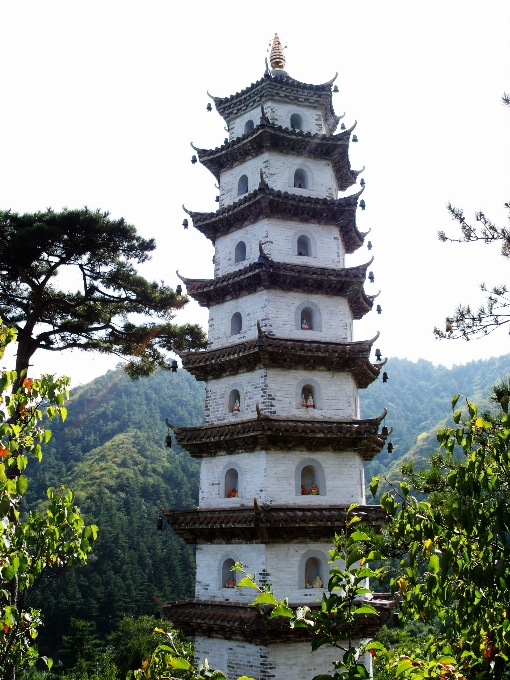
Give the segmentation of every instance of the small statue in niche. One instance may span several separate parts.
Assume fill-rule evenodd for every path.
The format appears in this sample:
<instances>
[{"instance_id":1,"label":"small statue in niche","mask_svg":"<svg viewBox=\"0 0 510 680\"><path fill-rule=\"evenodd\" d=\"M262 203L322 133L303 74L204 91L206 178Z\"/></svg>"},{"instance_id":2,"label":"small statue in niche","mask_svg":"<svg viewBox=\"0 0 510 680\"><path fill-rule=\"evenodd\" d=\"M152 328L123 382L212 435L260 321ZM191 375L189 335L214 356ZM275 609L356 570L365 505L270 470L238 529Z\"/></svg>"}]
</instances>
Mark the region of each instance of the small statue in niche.
<instances>
[{"instance_id":1,"label":"small statue in niche","mask_svg":"<svg viewBox=\"0 0 510 680\"><path fill-rule=\"evenodd\" d=\"M306 576L305 578L305 589L309 589L313 587L312 586L309 581L309 580Z\"/></svg>"},{"instance_id":2,"label":"small statue in niche","mask_svg":"<svg viewBox=\"0 0 510 680\"><path fill-rule=\"evenodd\" d=\"M301 398L301 407L303 408L307 408L306 398L305 397L304 393L302 393Z\"/></svg>"},{"instance_id":3,"label":"small statue in niche","mask_svg":"<svg viewBox=\"0 0 510 680\"><path fill-rule=\"evenodd\" d=\"M228 496L226 497L231 498L238 497L238 491L233 487L228 494Z\"/></svg>"},{"instance_id":4,"label":"small statue in niche","mask_svg":"<svg viewBox=\"0 0 510 680\"><path fill-rule=\"evenodd\" d=\"M309 495L310 492L306 488L304 484L301 484L301 495Z\"/></svg>"},{"instance_id":5,"label":"small statue in niche","mask_svg":"<svg viewBox=\"0 0 510 680\"><path fill-rule=\"evenodd\" d=\"M307 402L306 401L307 408L315 408L314 400L313 399L312 395L311 393L308 397Z\"/></svg>"},{"instance_id":6,"label":"small statue in niche","mask_svg":"<svg viewBox=\"0 0 510 680\"><path fill-rule=\"evenodd\" d=\"M307 322L306 318L303 317L302 320L301 325L301 329L304 330L310 330L310 329Z\"/></svg>"},{"instance_id":7,"label":"small statue in niche","mask_svg":"<svg viewBox=\"0 0 510 680\"><path fill-rule=\"evenodd\" d=\"M309 492L310 495L319 495L319 491L317 485L313 483Z\"/></svg>"},{"instance_id":8,"label":"small statue in niche","mask_svg":"<svg viewBox=\"0 0 510 680\"><path fill-rule=\"evenodd\" d=\"M236 399L232 409L232 412L240 412L240 404L238 399Z\"/></svg>"},{"instance_id":9,"label":"small statue in niche","mask_svg":"<svg viewBox=\"0 0 510 680\"><path fill-rule=\"evenodd\" d=\"M236 581L234 577L232 577L226 582L225 587L228 588L235 588L236 586Z\"/></svg>"},{"instance_id":10,"label":"small statue in niche","mask_svg":"<svg viewBox=\"0 0 510 680\"><path fill-rule=\"evenodd\" d=\"M323 586L323 584L321 579L318 575L314 580L312 584L312 588L322 588Z\"/></svg>"}]
</instances>

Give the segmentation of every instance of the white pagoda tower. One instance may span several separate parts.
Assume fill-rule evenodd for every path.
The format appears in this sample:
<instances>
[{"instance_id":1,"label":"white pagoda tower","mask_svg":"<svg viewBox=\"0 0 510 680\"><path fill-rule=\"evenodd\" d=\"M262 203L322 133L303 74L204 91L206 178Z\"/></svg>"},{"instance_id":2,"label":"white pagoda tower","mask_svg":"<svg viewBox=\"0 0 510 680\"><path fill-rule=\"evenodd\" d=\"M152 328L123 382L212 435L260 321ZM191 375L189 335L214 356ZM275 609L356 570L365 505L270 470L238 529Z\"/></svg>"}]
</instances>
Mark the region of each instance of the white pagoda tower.
<instances>
[{"instance_id":1,"label":"white pagoda tower","mask_svg":"<svg viewBox=\"0 0 510 680\"><path fill-rule=\"evenodd\" d=\"M182 354L183 367L207 384L204 426L181 428L171 425L180 445L201 461L199 507L193 510L165 510L169 526L188 543L197 544L195 599L165 605L165 614L176 626L195 638L195 655L227 673L229 680L245 675L261 680L304 680L332 670L331 662L339 657L338 649L324 647L312 654L309 634L303 629L290 629L288 619L268 619L271 606L250 606L255 591L235 588L238 577L230 569L238 560L263 585L270 583L278 600L288 596L290 606L317 606L328 580L328 553L333 535L344 530L348 505L356 502L365 521L379 526L386 520L381 507L365 505L364 461L370 460L384 447L387 430L378 431L382 418L360 420L358 392L377 378L383 364L368 360L375 339L353 342L353 322L372 310L374 300L363 289L369 263L346 269L345 256L363 246L365 236L356 228L356 212L361 192L343 196L360 174L350 168L348 151L353 129L345 129L332 107L333 82L313 86L297 81L284 72L285 60L279 39L274 36L269 67L260 80L228 98L212 98L230 133L223 146L210 150L195 149L199 160L214 176L220 185L219 208L215 213L188 212L195 226L215 245L213 280L185 280L188 294L209 309L208 349ZM387 620L392 603L375 595L372 602L381 615L367 618L356 633L363 637L374 632Z\"/></svg>"}]
</instances>

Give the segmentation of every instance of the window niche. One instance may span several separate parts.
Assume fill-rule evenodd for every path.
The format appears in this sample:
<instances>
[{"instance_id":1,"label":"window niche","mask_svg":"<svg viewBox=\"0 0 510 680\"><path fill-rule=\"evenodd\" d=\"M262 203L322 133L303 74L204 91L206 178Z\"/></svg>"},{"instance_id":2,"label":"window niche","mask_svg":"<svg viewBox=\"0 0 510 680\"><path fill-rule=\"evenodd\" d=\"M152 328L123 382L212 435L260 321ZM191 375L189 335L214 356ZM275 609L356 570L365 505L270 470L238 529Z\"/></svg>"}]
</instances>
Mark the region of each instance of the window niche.
<instances>
[{"instance_id":1,"label":"window niche","mask_svg":"<svg viewBox=\"0 0 510 680\"><path fill-rule=\"evenodd\" d=\"M324 588L328 577L328 563L326 555L320 551L310 550L303 555L300 562L299 575L299 589L311 589Z\"/></svg>"},{"instance_id":2,"label":"window niche","mask_svg":"<svg viewBox=\"0 0 510 680\"><path fill-rule=\"evenodd\" d=\"M297 330L308 331L322 331L322 319L320 309L314 302L308 301L304 301L297 306L295 313L295 327Z\"/></svg>"},{"instance_id":3,"label":"window niche","mask_svg":"<svg viewBox=\"0 0 510 680\"><path fill-rule=\"evenodd\" d=\"M241 411L241 397L240 393L238 389L234 389L229 393L228 404L228 409L229 413L237 413Z\"/></svg>"},{"instance_id":4,"label":"window niche","mask_svg":"<svg viewBox=\"0 0 510 680\"><path fill-rule=\"evenodd\" d=\"M237 584L237 572L233 572L231 571L235 564L235 560L231 558L226 558L223 562L221 570L221 578L222 588L235 588Z\"/></svg>"},{"instance_id":5,"label":"window niche","mask_svg":"<svg viewBox=\"0 0 510 680\"><path fill-rule=\"evenodd\" d=\"M238 196L248 193L248 176L244 174L239 178L238 183Z\"/></svg>"},{"instance_id":6,"label":"window niche","mask_svg":"<svg viewBox=\"0 0 510 680\"><path fill-rule=\"evenodd\" d=\"M242 333L243 323L242 316L240 312L235 312L231 318L231 335L237 335Z\"/></svg>"},{"instance_id":7,"label":"window niche","mask_svg":"<svg viewBox=\"0 0 510 680\"><path fill-rule=\"evenodd\" d=\"M243 471L240 465L234 462L230 462L223 468L220 479L222 483L223 494L224 498L243 498Z\"/></svg>"},{"instance_id":8,"label":"window niche","mask_svg":"<svg viewBox=\"0 0 510 680\"><path fill-rule=\"evenodd\" d=\"M301 461L296 468L295 473L295 494L303 496L314 495L326 496L326 483L325 474L321 464L317 460L309 458Z\"/></svg>"},{"instance_id":9,"label":"window niche","mask_svg":"<svg viewBox=\"0 0 510 680\"><path fill-rule=\"evenodd\" d=\"M236 264L245 260L246 260L246 256L247 252L246 243L243 241L241 241L236 244L234 254L234 258Z\"/></svg>"},{"instance_id":10,"label":"window niche","mask_svg":"<svg viewBox=\"0 0 510 680\"><path fill-rule=\"evenodd\" d=\"M248 133L254 130L254 121L250 119L251 120L246 121L245 125L244 126L244 134Z\"/></svg>"},{"instance_id":11,"label":"window niche","mask_svg":"<svg viewBox=\"0 0 510 680\"><path fill-rule=\"evenodd\" d=\"M313 385L305 384L301 390L301 407L304 409L315 409L315 401L316 403L315 391Z\"/></svg>"},{"instance_id":12,"label":"window niche","mask_svg":"<svg viewBox=\"0 0 510 680\"><path fill-rule=\"evenodd\" d=\"M304 235L300 235L297 240L297 256L303 256L310 257L312 254L312 249L310 240L308 236Z\"/></svg>"},{"instance_id":13,"label":"window niche","mask_svg":"<svg viewBox=\"0 0 510 680\"><path fill-rule=\"evenodd\" d=\"M292 129L299 130L303 130L303 120L300 114L296 113L293 113L290 118L290 126Z\"/></svg>"},{"instance_id":14,"label":"window niche","mask_svg":"<svg viewBox=\"0 0 510 680\"><path fill-rule=\"evenodd\" d=\"M302 168L298 168L294 174L294 188L307 189L309 188L308 173Z\"/></svg>"}]
</instances>

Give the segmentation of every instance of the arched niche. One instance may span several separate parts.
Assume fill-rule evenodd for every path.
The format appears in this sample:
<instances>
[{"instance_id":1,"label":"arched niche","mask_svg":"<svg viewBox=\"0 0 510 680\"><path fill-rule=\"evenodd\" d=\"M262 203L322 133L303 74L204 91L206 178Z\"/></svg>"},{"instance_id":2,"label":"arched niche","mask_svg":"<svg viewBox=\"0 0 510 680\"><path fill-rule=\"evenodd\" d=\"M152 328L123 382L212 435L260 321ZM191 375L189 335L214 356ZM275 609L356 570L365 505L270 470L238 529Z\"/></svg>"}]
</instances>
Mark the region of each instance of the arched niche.
<instances>
[{"instance_id":1,"label":"arched niche","mask_svg":"<svg viewBox=\"0 0 510 680\"><path fill-rule=\"evenodd\" d=\"M322 409L322 392L320 384L315 379L307 377L298 382L295 393L295 407L304 410L302 403L302 397L305 396L305 401L308 401L308 397L311 395L313 401L314 409Z\"/></svg>"},{"instance_id":2,"label":"arched niche","mask_svg":"<svg viewBox=\"0 0 510 680\"><path fill-rule=\"evenodd\" d=\"M232 572L231 570L235 563L240 561L238 556L232 552L227 552L222 555L219 564L219 571L218 578L221 589L235 588L239 580L239 572Z\"/></svg>"},{"instance_id":3,"label":"arched niche","mask_svg":"<svg viewBox=\"0 0 510 680\"><path fill-rule=\"evenodd\" d=\"M238 188L237 195L240 196L249 192L249 184L248 177L246 174L242 174L238 181Z\"/></svg>"},{"instance_id":4,"label":"arched niche","mask_svg":"<svg viewBox=\"0 0 510 680\"><path fill-rule=\"evenodd\" d=\"M304 230L299 230L292 235L292 254L295 255L310 257L317 257L317 247L315 238L311 232Z\"/></svg>"},{"instance_id":5,"label":"arched niche","mask_svg":"<svg viewBox=\"0 0 510 680\"><path fill-rule=\"evenodd\" d=\"M313 190L314 186L314 176L312 170L307 164L301 162L293 165L290 169L288 177L288 186L301 189Z\"/></svg>"},{"instance_id":6,"label":"arched niche","mask_svg":"<svg viewBox=\"0 0 510 680\"><path fill-rule=\"evenodd\" d=\"M242 333L243 327L243 320L242 316L240 312L236 312L231 316L230 331L230 335L237 335Z\"/></svg>"},{"instance_id":7,"label":"arched niche","mask_svg":"<svg viewBox=\"0 0 510 680\"><path fill-rule=\"evenodd\" d=\"M298 113L293 113L290 117L290 126L292 129L299 130L303 130L303 120L302 116Z\"/></svg>"},{"instance_id":8,"label":"arched niche","mask_svg":"<svg viewBox=\"0 0 510 680\"><path fill-rule=\"evenodd\" d=\"M299 567L299 580L298 587L302 589L327 587L327 581L329 577L328 560L327 556L323 552L315 550L309 550L302 555ZM314 581L318 577L323 585L320 586L313 586Z\"/></svg>"},{"instance_id":9,"label":"arched niche","mask_svg":"<svg viewBox=\"0 0 510 680\"><path fill-rule=\"evenodd\" d=\"M298 330L305 330L322 331L322 318L320 310L317 304L311 301L304 301L298 305L295 312L295 328Z\"/></svg>"},{"instance_id":10,"label":"arched niche","mask_svg":"<svg viewBox=\"0 0 510 680\"><path fill-rule=\"evenodd\" d=\"M316 459L310 458L306 458L297 465L295 471L295 495L316 495L314 494L304 494L301 487L304 486L306 491L310 491L313 484L317 487L318 495L322 496L326 495L326 479L323 467Z\"/></svg>"},{"instance_id":11,"label":"arched niche","mask_svg":"<svg viewBox=\"0 0 510 680\"><path fill-rule=\"evenodd\" d=\"M295 188L305 189L309 189L309 183L307 171L302 168L295 169L293 182Z\"/></svg>"},{"instance_id":12,"label":"arched niche","mask_svg":"<svg viewBox=\"0 0 510 680\"><path fill-rule=\"evenodd\" d=\"M251 118L250 120L246 121L244 127L244 134L248 133L254 130L255 124L254 126L254 122Z\"/></svg>"},{"instance_id":13,"label":"arched niche","mask_svg":"<svg viewBox=\"0 0 510 680\"><path fill-rule=\"evenodd\" d=\"M237 497L244 497L243 496L243 471L241 466L234 462L229 462L224 467L221 473L221 487L223 490L223 494L224 498L232 498L236 497L232 492L233 488L237 493Z\"/></svg>"},{"instance_id":14,"label":"arched niche","mask_svg":"<svg viewBox=\"0 0 510 680\"><path fill-rule=\"evenodd\" d=\"M234 251L234 258L235 264L246 260L247 249L245 241L239 241L236 245Z\"/></svg>"},{"instance_id":15,"label":"arched niche","mask_svg":"<svg viewBox=\"0 0 510 680\"><path fill-rule=\"evenodd\" d=\"M245 406L245 397L243 385L239 383L234 383L229 385L225 393L224 403L225 409L228 413L233 413L237 412L235 409L236 401L240 411L244 410Z\"/></svg>"}]
</instances>

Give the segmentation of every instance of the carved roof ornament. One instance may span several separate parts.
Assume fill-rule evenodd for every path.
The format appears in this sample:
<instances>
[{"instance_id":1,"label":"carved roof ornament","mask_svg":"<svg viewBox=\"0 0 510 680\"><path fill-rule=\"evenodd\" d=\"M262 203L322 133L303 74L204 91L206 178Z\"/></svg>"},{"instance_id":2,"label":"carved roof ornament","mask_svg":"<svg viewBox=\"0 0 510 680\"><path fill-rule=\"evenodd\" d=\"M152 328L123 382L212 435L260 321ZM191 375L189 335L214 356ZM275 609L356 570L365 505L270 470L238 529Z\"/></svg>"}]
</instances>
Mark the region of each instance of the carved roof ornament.
<instances>
[{"instance_id":1,"label":"carved roof ornament","mask_svg":"<svg viewBox=\"0 0 510 680\"><path fill-rule=\"evenodd\" d=\"M270 65L273 70L284 70L286 62L284 52L285 47L282 47L281 43L277 34L275 33L274 39L270 43L271 47L270 56Z\"/></svg>"}]
</instances>

